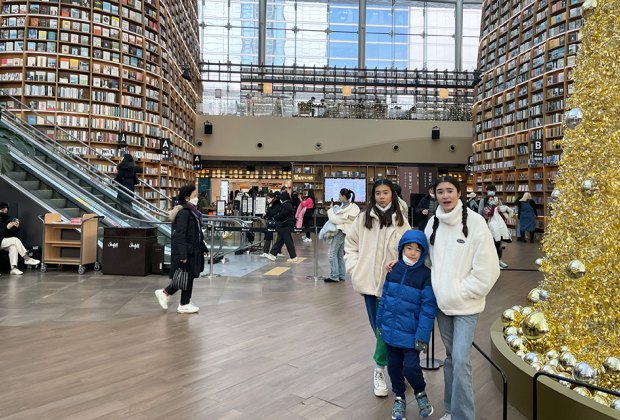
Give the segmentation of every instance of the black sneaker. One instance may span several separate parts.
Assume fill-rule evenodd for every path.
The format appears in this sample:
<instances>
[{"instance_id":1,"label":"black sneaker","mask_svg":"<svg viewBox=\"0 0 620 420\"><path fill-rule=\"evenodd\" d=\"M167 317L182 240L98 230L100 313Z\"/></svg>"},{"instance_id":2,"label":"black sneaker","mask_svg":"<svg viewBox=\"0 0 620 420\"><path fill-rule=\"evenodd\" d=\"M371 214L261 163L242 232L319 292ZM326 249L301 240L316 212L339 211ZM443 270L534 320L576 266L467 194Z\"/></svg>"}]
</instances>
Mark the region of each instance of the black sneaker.
<instances>
[{"instance_id":1,"label":"black sneaker","mask_svg":"<svg viewBox=\"0 0 620 420\"><path fill-rule=\"evenodd\" d=\"M335 280L330 278L326 278L325 277L324 282L329 283L338 283L339 281L340 280Z\"/></svg>"}]
</instances>

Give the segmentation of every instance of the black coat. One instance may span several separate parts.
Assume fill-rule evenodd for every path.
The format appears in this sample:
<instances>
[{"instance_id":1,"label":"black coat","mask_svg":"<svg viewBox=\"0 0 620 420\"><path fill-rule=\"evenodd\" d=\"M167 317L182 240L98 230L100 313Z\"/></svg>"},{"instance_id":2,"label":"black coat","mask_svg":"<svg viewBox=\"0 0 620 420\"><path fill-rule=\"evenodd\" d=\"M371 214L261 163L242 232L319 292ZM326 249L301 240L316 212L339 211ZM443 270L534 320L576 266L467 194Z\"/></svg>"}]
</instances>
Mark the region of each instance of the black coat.
<instances>
[{"instance_id":1,"label":"black coat","mask_svg":"<svg viewBox=\"0 0 620 420\"><path fill-rule=\"evenodd\" d=\"M294 228L296 219L295 216L295 212L292 202L288 200L283 202L279 211L274 217L278 227L285 227Z\"/></svg>"},{"instance_id":2,"label":"black coat","mask_svg":"<svg viewBox=\"0 0 620 420\"><path fill-rule=\"evenodd\" d=\"M190 205L186 203L182 207L177 213L172 216L172 237L171 252L170 279L176 270L181 265L180 260L187 259L188 268L192 277L197 277L204 269L204 254L207 250L202 231L202 222L198 216L191 210Z\"/></svg>"},{"instance_id":3,"label":"black coat","mask_svg":"<svg viewBox=\"0 0 620 420\"><path fill-rule=\"evenodd\" d=\"M131 164L119 164L117 167L117 175L115 180L121 184L126 188L132 192L136 191L135 190L135 185L138 184L138 180L135 169L135 166Z\"/></svg>"},{"instance_id":4,"label":"black coat","mask_svg":"<svg viewBox=\"0 0 620 420\"><path fill-rule=\"evenodd\" d=\"M16 237L19 231L19 227L7 228L7 225L15 219L7 214L0 218L0 242L5 238Z\"/></svg>"},{"instance_id":5,"label":"black coat","mask_svg":"<svg viewBox=\"0 0 620 420\"><path fill-rule=\"evenodd\" d=\"M424 231L429 219L433 216L437 207L437 201L431 204L431 195L427 195L422 198L415 210L415 214L419 229ZM425 209L429 210L429 214L425 216L421 213Z\"/></svg>"},{"instance_id":6,"label":"black coat","mask_svg":"<svg viewBox=\"0 0 620 420\"><path fill-rule=\"evenodd\" d=\"M268 207L266 213L264 217L268 222L266 223L269 225L269 221L275 221L274 219L275 217L281 210L282 205L279 199L274 199L270 205Z\"/></svg>"}]
</instances>

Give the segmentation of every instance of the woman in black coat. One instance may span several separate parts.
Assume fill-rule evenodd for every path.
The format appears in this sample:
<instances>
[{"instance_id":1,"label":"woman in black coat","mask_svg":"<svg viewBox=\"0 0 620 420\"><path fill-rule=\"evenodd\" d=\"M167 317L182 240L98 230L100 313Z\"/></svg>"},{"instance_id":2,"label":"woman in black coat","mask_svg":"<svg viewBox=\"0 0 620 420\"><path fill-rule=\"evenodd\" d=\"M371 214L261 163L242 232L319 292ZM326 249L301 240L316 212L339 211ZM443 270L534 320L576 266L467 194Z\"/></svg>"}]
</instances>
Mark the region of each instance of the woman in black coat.
<instances>
[{"instance_id":1,"label":"woman in black coat","mask_svg":"<svg viewBox=\"0 0 620 420\"><path fill-rule=\"evenodd\" d=\"M269 254L265 255L269 259L275 262L277 254L281 251L283 246L286 245L290 257L286 262L297 262L296 252L292 236L292 232L295 226L295 211L291 202L290 196L288 192L285 191L280 194L281 207L279 212L274 217L275 223L276 221L278 237L274 245Z\"/></svg>"},{"instance_id":2,"label":"woman in black coat","mask_svg":"<svg viewBox=\"0 0 620 420\"><path fill-rule=\"evenodd\" d=\"M130 214L132 206L131 205L133 199L133 195L135 191L135 186L138 182L134 160L131 154L125 154L122 161L117 166L117 174L115 180L123 186L128 191L120 190L117 197L119 203L126 214Z\"/></svg>"},{"instance_id":3,"label":"woman in black coat","mask_svg":"<svg viewBox=\"0 0 620 420\"><path fill-rule=\"evenodd\" d=\"M179 266L188 270L188 283L187 290L182 290L180 303L177 309L177 313L197 313L200 308L190 303L194 279L203 271L207 249L202 231L202 215L197 209L198 200L196 187L192 184L181 187L178 197L179 204L171 211L170 216L172 223L172 233L170 279ZM169 284L166 288L156 290L155 294L162 309L167 309L170 298L178 289Z\"/></svg>"},{"instance_id":4,"label":"woman in black coat","mask_svg":"<svg viewBox=\"0 0 620 420\"><path fill-rule=\"evenodd\" d=\"M275 225L274 217L280 212L281 208L281 204L279 199L273 192L269 192L267 196L267 208L266 213L264 216L268 228L272 228L276 226ZM265 233L264 240L263 252L262 257L268 258L267 256L270 250L273 237L273 232L269 231Z\"/></svg>"}]
</instances>

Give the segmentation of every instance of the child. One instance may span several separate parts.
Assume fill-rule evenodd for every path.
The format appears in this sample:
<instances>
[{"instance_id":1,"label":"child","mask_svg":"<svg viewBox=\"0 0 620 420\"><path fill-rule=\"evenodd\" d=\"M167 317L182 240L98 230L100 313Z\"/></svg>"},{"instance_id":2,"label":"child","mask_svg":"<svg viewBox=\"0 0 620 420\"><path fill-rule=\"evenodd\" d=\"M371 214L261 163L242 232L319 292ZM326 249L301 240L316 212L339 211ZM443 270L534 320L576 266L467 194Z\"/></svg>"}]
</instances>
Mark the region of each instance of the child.
<instances>
[{"instance_id":1,"label":"child","mask_svg":"<svg viewBox=\"0 0 620 420\"><path fill-rule=\"evenodd\" d=\"M421 417L428 417L434 412L425 391L426 386L420 364L420 352L426 350L434 324L437 308L435 297L431 285L431 271L424 264L428 251L428 244L424 232L417 230L409 230L400 239L398 247L398 260L386 277L377 315L378 332L387 346L388 371L396 397L392 412L392 419L405 419L406 404L405 399L405 377L413 388Z\"/></svg>"}]
</instances>

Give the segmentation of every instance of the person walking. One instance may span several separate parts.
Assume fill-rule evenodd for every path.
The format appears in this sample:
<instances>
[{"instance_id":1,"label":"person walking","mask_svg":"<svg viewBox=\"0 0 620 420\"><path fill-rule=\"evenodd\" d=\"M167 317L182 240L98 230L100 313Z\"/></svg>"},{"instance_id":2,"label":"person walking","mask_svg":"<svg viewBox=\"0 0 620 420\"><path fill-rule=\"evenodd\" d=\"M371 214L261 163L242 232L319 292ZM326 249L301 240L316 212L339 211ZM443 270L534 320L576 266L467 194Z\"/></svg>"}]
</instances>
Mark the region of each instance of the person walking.
<instances>
[{"instance_id":1,"label":"person walking","mask_svg":"<svg viewBox=\"0 0 620 420\"><path fill-rule=\"evenodd\" d=\"M446 350L446 357L444 367L444 405L446 413L441 420L476 420L470 354L479 314L485 309L485 299L500 275L499 261L492 236L483 217L465 206L461 200L461 189L458 180L447 175L439 178L435 184L435 192L439 205L435 215L429 222L424 232L429 242L429 251L432 286L438 306L437 318L440 334Z\"/></svg>"},{"instance_id":2,"label":"person walking","mask_svg":"<svg viewBox=\"0 0 620 420\"><path fill-rule=\"evenodd\" d=\"M346 268L344 258L344 242L351 225L360 213L359 207L354 203L355 195L353 191L346 188L342 188L339 193L340 205L329 208L327 214L329 221L335 225L338 230L332 239L329 252L330 270L330 276L324 279L324 282L335 283L345 280Z\"/></svg>"},{"instance_id":3,"label":"person walking","mask_svg":"<svg viewBox=\"0 0 620 420\"><path fill-rule=\"evenodd\" d=\"M392 267L385 280L377 314L377 324L381 338L386 343L387 351L388 371L392 385L392 390L396 396L392 411L392 419L404 419L406 414L405 377L413 389L421 418L428 417L435 411L426 394L426 385L420 364L420 352L427 350L437 310L437 305L431 283L431 270L424 265L428 250L428 244L424 232L417 230L409 230L401 238L398 247L398 263Z\"/></svg>"},{"instance_id":4,"label":"person walking","mask_svg":"<svg viewBox=\"0 0 620 420\"><path fill-rule=\"evenodd\" d=\"M299 261L296 255L296 252L292 236L292 232L295 225L295 213L291 202L289 193L287 191L283 191L280 195L281 207L279 212L273 216L275 223L276 221L278 237L270 252L265 257L274 262L285 244L290 257L286 262L295 263Z\"/></svg>"},{"instance_id":5,"label":"person walking","mask_svg":"<svg viewBox=\"0 0 620 420\"><path fill-rule=\"evenodd\" d=\"M494 213L494 209L498 206L503 205L499 197L496 197L496 186L489 184L486 188L486 196L480 199L478 206L478 211L483 217L489 223ZM499 259L499 264L501 269L508 268L508 265L502 260L504 247L501 240L495 240L496 252Z\"/></svg>"},{"instance_id":6,"label":"person walking","mask_svg":"<svg viewBox=\"0 0 620 420\"><path fill-rule=\"evenodd\" d=\"M123 157L122 161L117 166L117 173L115 180L125 188L120 188L117 196L119 204L120 204L123 210L127 215L131 215L133 196L135 192L135 185L139 183L137 176L135 164L134 160L131 154L127 153Z\"/></svg>"},{"instance_id":7,"label":"person walking","mask_svg":"<svg viewBox=\"0 0 620 420\"><path fill-rule=\"evenodd\" d=\"M433 184L428 189L428 194L422 198L415 210L416 218L418 222L418 226L419 230L424 231L429 219L433 217L437 208L438 204L434 194Z\"/></svg>"},{"instance_id":8,"label":"person walking","mask_svg":"<svg viewBox=\"0 0 620 420\"><path fill-rule=\"evenodd\" d=\"M198 201L196 185L190 184L181 187L177 198L179 204L172 209L169 217L172 223L171 260L170 265L170 280L178 268L185 268L188 273L188 282L186 290L182 289L180 303L177 309L178 313L188 314L197 313L200 308L190 303L194 279L200 275L204 268L204 259L208 252L202 230L202 215L197 209ZM164 288L155 290L155 294L160 305L164 310L168 309L170 298L179 290L170 284Z\"/></svg>"},{"instance_id":9,"label":"person walking","mask_svg":"<svg viewBox=\"0 0 620 420\"><path fill-rule=\"evenodd\" d=\"M272 192L267 193L267 208L266 213L264 217L268 229L275 228L276 224L274 217L280 212L281 208L281 203L278 196ZM273 231L266 231L264 238L263 252L261 257L268 258L268 254L271 248L273 237Z\"/></svg>"},{"instance_id":10,"label":"person walking","mask_svg":"<svg viewBox=\"0 0 620 420\"><path fill-rule=\"evenodd\" d=\"M387 363L387 351L383 341L377 332L376 317L378 304L382 291L386 273L385 266L387 262L397 258L398 243L405 232L411 228L400 208L399 201L392 182L386 179L379 179L374 183L370 199L365 211L359 215L351 225L345 239L345 253L344 258L347 272L351 274L353 289L363 296L371 328L376 337L374 357L375 365L373 377L375 395L383 397L389 395L385 379L385 367Z\"/></svg>"},{"instance_id":11,"label":"person walking","mask_svg":"<svg viewBox=\"0 0 620 420\"><path fill-rule=\"evenodd\" d=\"M18 267L18 259L20 255L23 258L26 265L33 266L40 264L40 261L29 256L26 249L21 241L17 236L20 228L20 220L8 214L8 204L5 202L0 202L0 250L7 251L9 255L9 260L11 267L10 274L15 275L22 275L23 273Z\"/></svg>"},{"instance_id":12,"label":"person walking","mask_svg":"<svg viewBox=\"0 0 620 420\"><path fill-rule=\"evenodd\" d=\"M517 203L517 209L519 224L519 228L521 235L522 242L527 242L525 233L529 231L530 237L530 242L534 242L534 238L536 226L536 219L538 215L536 210L535 203L529 192L525 192L522 197Z\"/></svg>"}]
</instances>

